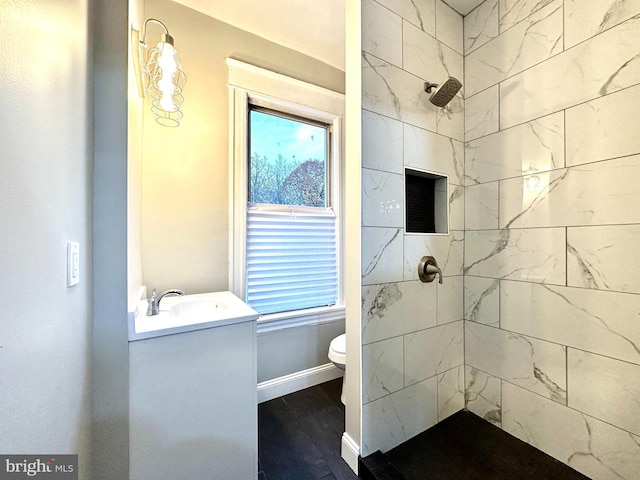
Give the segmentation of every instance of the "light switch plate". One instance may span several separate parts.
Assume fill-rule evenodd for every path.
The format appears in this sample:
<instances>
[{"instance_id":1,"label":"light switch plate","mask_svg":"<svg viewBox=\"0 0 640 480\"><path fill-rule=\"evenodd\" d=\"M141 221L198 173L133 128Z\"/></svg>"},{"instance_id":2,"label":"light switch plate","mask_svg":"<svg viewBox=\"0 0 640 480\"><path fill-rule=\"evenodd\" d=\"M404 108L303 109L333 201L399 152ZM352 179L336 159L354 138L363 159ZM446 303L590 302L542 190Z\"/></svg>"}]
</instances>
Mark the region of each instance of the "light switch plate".
<instances>
[{"instance_id":1,"label":"light switch plate","mask_svg":"<svg viewBox=\"0 0 640 480\"><path fill-rule=\"evenodd\" d=\"M67 287L71 287L77 285L79 282L79 243L70 241L66 243L67 247Z\"/></svg>"}]
</instances>

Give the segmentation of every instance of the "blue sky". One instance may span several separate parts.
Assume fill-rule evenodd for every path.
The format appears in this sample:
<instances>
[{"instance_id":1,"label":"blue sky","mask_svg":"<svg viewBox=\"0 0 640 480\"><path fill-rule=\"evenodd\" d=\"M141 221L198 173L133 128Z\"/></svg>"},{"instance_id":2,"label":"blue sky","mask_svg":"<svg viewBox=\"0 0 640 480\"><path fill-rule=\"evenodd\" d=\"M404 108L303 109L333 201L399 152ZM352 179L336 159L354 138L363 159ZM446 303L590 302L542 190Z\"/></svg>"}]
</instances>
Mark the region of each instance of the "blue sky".
<instances>
[{"instance_id":1,"label":"blue sky","mask_svg":"<svg viewBox=\"0 0 640 480\"><path fill-rule=\"evenodd\" d=\"M257 153L261 156L266 156L271 160L275 160L279 154L288 159L295 159L300 163L310 159L325 160L326 130L320 127L256 111L251 111L251 133L252 137L251 154Z\"/></svg>"}]
</instances>

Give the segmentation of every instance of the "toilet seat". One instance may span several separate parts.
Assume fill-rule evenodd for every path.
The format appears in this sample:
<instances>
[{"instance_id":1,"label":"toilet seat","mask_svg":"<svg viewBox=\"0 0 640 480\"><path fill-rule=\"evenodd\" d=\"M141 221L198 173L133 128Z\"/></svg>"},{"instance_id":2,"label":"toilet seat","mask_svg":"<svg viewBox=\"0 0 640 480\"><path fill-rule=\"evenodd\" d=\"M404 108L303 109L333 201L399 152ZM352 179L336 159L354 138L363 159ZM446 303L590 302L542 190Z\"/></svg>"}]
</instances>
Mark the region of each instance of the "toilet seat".
<instances>
[{"instance_id":1,"label":"toilet seat","mask_svg":"<svg viewBox=\"0 0 640 480\"><path fill-rule=\"evenodd\" d=\"M346 334L342 334L334 338L330 343L329 351L328 356L331 361L336 364L345 365L346 363Z\"/></svg>"}]
</instances>

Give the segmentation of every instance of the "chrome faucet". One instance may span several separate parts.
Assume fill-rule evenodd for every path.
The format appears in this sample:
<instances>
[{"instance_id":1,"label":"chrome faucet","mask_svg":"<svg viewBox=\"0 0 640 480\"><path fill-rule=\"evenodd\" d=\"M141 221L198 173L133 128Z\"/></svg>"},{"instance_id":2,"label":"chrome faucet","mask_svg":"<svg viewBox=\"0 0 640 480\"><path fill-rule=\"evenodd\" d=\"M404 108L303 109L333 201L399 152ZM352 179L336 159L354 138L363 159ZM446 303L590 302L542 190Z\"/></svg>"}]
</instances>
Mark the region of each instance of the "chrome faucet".
<instances>
[{"instance_id":1,"label":"chrome faucet","mask_svg":"<svg viewBox=\"0 0 640 480\"><path fill-rule=\"evenodd\" d=\"M162 298L167 295L171 294L175 294L181 296L185 294L182 290L174 289L167 290L162 292L156 296L156 290L154 289L151 296L148 300L148 307L146 315L148 316L157 315L159 314L159 305Z\"/></svg>"}]
</instances>

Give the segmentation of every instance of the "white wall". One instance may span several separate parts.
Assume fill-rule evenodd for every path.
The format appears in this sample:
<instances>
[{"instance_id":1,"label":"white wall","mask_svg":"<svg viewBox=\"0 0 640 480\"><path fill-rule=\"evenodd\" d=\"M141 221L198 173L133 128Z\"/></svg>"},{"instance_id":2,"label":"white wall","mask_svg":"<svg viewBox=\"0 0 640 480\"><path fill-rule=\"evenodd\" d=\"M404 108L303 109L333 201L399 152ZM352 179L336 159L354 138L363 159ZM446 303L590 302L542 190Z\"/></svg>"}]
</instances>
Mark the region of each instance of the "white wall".
<instances>
[{"instance_id":1,"label":"white wall","mask_svg":"<svg viewBox=\"0 0 640 480\"><path fill-rule=\"evenodd\" d=\"M344 320L324 324L301 327L296 327L279 330L258 333L257 340L258 383L305 370L318 366L330 363L328 356L328 346L332 339L345 332L345 324Z\"/></svg>"},{"instance_id":2,"label":"white wall","mask_svg":"<svg viewBox=\"0 0 640 480\"><path fill-rule=\"evenodd\" d=\"M94 135L93 228L93 323L92 378L92 480L128 478L129 428L127 305L127 139L127 63L129 46L128 37L129 0L112 0L108 2L96 1L90 13L93 24L94 68L94 102L93 119Z\"/></svg>"},{"instance_id":3,"label":"white wall","mask_svg":"<svg viewBox=\"0 0 640 480\"><path fill-rule=\"evenodd\" d=\"M139 89L138 82L139 74L134 66L134 53L139 60L140 50L138 45L133 45L128 51L128 114L127 147L128 168L127 175L128 198L127 203L127 221L128 305L133 308L132 304L137 298L140 289L143 285L142 274L142 212L143 132L144 110L144 92ZM137 30L139 39L145 19L143 0L129 0L129 23L133 29ZM128 34L133 35L132 30Z\"/></svg>"},{"instance_id":4,"label":"white wall","mask_svg":"<svg viewBox=\"0 0 640 480\"><path fill-rule=\"evenodd\" d=\"M361 108L362 73L359 67L361 58L362 30L361 20L362 10L361 1L346 1L345 10L346 65L356 65L346 69L345 76L346 89L345 102L345 157L347 161L344 168L345 183L349 188L345 195L345 242L349 246L351 254L345 259L346 339L347 369L343 385L343 392L346 400L345 425L341 450L342 456L354 471L358 472L358 458L361 453L362 410L361 353L362 348L361 335L361 195L362 135Z\"/></svg>"},{"instance_id":5,"label":"white wall","mask_svg":"<svg viewBox=\"0 0 640 480\"><path fill-rule=\"evenodd\" d=\"M92 165L92 99L91 72L92 58L87 1L63 2L24 1L16 2L2 0L0 4L0 30L2 34L0 120L3 130L0 145L2 172L0 176L0 269L0 406L0 451L4 453L45 454L79 454L81 479L90 479L89 465L91 422L91 339L92 243L91 239ZM67 239L80 242L80 285L66 288L66 243Z\"/></svg>"},{"instance_id":6,"label":"white wall","mask_svg":"<svg viewBox=\"0 0 640 480\"><path fill-rule=\"evenodd\" d=\"M228 95L226 58L231 56L255 65L342 93L344 89L344 72L311 58L268 41L185 7L166 0L146 0L145 16L159 19L167 25L188 78L184 92L184 117L179 128L169 128L158 125L149 111L148 99L144 109L142 193L142 246L143 280L148 289L179 288L190 294L228 289L229 248ZM344 331L344 321L339 321L318 326L266 333L258 336L258 381L264 381L328 363L327 353L330 340ZM150 27L148 41L152 44L162 29Z\"/></svg>"},{"instance_id":7,"label":"white wall","mask_svg":"<svg viewBox=\"0 0 640 480\"><path fill-rule=\"evenodd\" d=\"M637 314L640 310L640 277L637 270L640 233L640 143L638 135L640 104L640 2L610 2L574 0L535 2L519 0L507 11L501 1L489 0L465 19L466 140L465 345L467 403L468 409L594 479L640 479L640 332Z\"/></svg>"},{"instance_id":8,"label":"white wall","mask_svg":"<svg viewBox=\"0 0 640 480\"><path fill-rule=\"evenodd\" d=\"M147 0L145 7L146 16L161 19L168 27L188 78L184 91L184 117L178 129L159 126L149 112L149 100L145 106L144 133L142 248L144 281L148 288L180 288L189 293L196 293L228 289L229 261L228 234L229 202L228 148L229 140L228 94L226 57L231 56L255 65L339 92L344 92L344 73L309 57L275 44L185 7L166 0ZM160 27L151 25L147 42L154 44L162 31Z\"/></svg>"},{"instance_id":9,"label":"white wall","mask_svg":"<svg viewBox=\"0 0 640 480\"><path fill-rule=\"evenodd\" d=\"M362 455L389 450L464 407L462 271L464 228L463 206L464 102L461 97L454 98L447 109L437 108L429 102L423 87L425 81L441 83L450 75L460 79L463 73L462 36L462 17L441 1L421 2L417 11L406 2L365 0L362 5L362 369ZM450 231L448 235L407 234L404 229L404 167L409 167L449 175ZM418 279L418 265L423 255L433 255L444 274L444 283L421 283Z\"/></svg>"}]
</instances>

